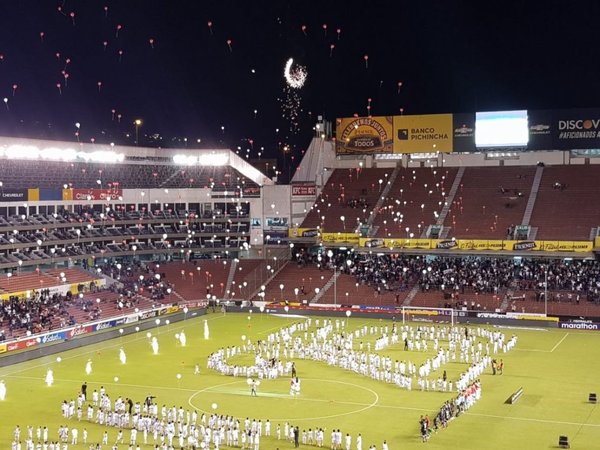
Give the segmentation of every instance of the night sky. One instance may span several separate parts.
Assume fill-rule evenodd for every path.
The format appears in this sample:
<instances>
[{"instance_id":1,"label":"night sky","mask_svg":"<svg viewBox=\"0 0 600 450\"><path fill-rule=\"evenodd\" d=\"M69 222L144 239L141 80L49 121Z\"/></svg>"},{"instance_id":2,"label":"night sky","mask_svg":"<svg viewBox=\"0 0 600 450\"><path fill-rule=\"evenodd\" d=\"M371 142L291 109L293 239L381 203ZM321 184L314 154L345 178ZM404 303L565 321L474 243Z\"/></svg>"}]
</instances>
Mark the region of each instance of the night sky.
<instances>
[{"instance_id":1,"label":"night sky","mask_svg":"<svg viewBox=\"0 0 600 450\"><path fill-rule=\"evenodd\" d=\"M0 135L75 141L78 122L81 142L134 144L134 118L142 119L140 145L171 147L187 145L191 147L241 147L240 154L256 157L261 147L263 156L281 157L282 145L290 144L296 163L309 143L317 114L329 118L366 114L369 97L372 115L412 114L493 110L600 106L599 44L600 2L534 1L483 2L479 1L288 1L64 0L0 1L0 99L9 99L0 106ZM286 100L283 66L290 56L308 71L308 79L292 104L299 117L296 127L282 113L282 101ZM150 138L160 134L162 141Z\"/></svg>"}]
</instances>

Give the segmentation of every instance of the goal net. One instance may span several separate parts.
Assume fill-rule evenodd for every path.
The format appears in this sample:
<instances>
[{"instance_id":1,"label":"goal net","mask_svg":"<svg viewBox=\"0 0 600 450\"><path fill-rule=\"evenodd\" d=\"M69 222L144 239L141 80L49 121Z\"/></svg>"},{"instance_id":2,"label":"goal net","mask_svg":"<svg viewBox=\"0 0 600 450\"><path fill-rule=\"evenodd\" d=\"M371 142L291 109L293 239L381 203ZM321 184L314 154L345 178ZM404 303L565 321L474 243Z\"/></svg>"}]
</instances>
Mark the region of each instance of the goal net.
<instances>
[{"instance_id":1,"label":"goal net","mask_svg":"<svg viewBox=\"0 0 600 450\"><path fill-rule=\"evenodd\" d=\"M454 326L457 313L454 309L450 308L416 307L418 306L404 306L401 308L402 316L402 324L412 321L417 322L442 322L449 323Z\"/></svg>"}]
</instances>

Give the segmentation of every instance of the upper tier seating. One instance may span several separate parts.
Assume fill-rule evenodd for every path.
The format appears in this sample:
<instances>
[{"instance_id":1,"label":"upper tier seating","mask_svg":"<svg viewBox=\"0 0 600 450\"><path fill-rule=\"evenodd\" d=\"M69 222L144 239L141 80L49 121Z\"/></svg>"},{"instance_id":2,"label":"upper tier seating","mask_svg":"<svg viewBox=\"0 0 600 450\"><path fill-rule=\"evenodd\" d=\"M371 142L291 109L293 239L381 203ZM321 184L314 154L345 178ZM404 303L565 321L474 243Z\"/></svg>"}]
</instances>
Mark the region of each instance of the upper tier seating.
<instances>
[{"instance_id":1,"label":"upper tier seating","mask_svg":"<svg viewBox=\"0 0 600 450\"><path fill-rule=\"evenodd\" d=\"M456 176L457 168L401 168L396 179L373 224L377 228L376 237L410 237L411 232L417 239L426 231L428 226L435 223L437 219L436 214L440 213Z\"/></svg>"},{"instance_id":2,"label":"upper tier seating","mask_svg":"<svg viewBox=\"0 0 600 450\"><path fill-rule=\"evenodd\" d=\"M335 169L325 187L300 227L307 228L314 228L318 226L328 232L341 231L354 232L359 222L364 223L368 220L369 216L394 169Z\"/></svg>"},{"instance_id":3,"label":"upper tier seating","mask_svg":"<svg viewBox=\"0 0 600 450\"><path fill-rule=\"evenodd\" d=\"M451 229L449 236L460 238L475 238L506 239L508 235L507 231L509 227L521 224L535 174L535 167L518 167L470 167L466 169L463 175L460 186L455 196L444 224Z\"/></svg>"},{"instance_id":4,"label":"upper tier seating","mask_svg":"<svg viewBox=\"0 0 600 450\"><path fill-rule=\"evenodd\" d=\"M234 191L237 187L257 186L231 167L187 166L121 163L108 164L96 163L18 160L2 159L0 163L0 178L3 182L3 186L11 189L44 188L62 189L65 184L69 187L86 189L164 188L198 188L213 187L217 189Z\"/></svg>"},{"instance_id":5,"label":"upper tier seating","mask_svg":"<svg viewBox=\"0 0 600 450\"><path fill-rule=\"evenodd\" d=\"M531 226L538 228L536 239L589 240L591 228L600 226L600 197L599 193L600 181L600 165L572 165L570 166L546 166L544 170L531 220Z\"/></svg>"}]
</instances>

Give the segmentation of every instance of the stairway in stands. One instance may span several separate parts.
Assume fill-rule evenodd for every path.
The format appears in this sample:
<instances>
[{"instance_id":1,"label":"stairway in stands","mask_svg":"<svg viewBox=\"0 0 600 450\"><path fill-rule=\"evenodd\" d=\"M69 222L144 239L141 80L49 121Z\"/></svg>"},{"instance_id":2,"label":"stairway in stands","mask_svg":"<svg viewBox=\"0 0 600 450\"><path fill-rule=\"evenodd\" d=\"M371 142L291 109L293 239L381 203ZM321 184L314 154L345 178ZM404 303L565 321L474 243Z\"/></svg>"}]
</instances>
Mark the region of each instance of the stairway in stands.
<instances>
[{"instance_id":1,"label":"stairway in stands","mask_svg":"<svg viewBox=\"0 0 600 450\"><path fill-rule=\"evenodd\" d=\"M459 188L465 171L464 166L459 168L452 186L444 202L444 205L439 215L436 224L437 225L442 227L447 216L456 194ZM440 237L443 238L447 237L450 227L443 227Z\"/></svg>"},{"instance_id":2,"label":"stairway in stands","mask_svg":"<svg viewBox=\"0 0 600 450\"><path fill-rule=\"evenodd\" d=\"M530 193L521 224L524 225L529 225L537 197L543 173L545 167L541 166L538 166L535 174Z\"/></svg>"},{"instance_id":3,"label":"stairway in stands","mask_svg":"<svg viewBox=\"0 0 600 450\"><path fill-rule=\"evenodd\" d=\"M375 206L372 210L366 224L369 230L369 236L374 236L375 232L371 233L371 230L376 217L380 209L383 205L384 201L389 194L396 179L400 171L400 167L398 164L390 176L388 181L381 194Z\"/></svg>"}]
</instances>

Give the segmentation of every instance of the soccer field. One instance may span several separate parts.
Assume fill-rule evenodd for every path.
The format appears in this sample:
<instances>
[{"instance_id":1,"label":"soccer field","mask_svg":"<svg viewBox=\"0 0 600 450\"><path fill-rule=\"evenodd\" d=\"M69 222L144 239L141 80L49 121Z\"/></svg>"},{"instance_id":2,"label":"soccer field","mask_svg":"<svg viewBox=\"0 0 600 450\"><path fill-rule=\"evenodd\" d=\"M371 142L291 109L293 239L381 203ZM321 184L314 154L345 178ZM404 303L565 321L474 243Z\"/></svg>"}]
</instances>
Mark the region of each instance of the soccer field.
<instances>
[{"instance_id":1,"label":"soccer field","mask_svg":"<svg viewBox=\"0 0 600 450\"><path fill-rule=\"evenodd\" d=\"M335 428L352 435L353 447L357 433L363 435L363 450L374 444L379 450L386 439L391 449L420 448L424 445L433 449L468 449L543 448L556 447L559 434L568 435L573 448L596 449L600 438L600 410L586 401L589 393L599 391L600 355L600 335L590 332L553 330L501 329L509 339L512 334L519 336L517 346L508 353L496 355L505 362L504 374L493 376L489 368L481 378L482 398L467 412L433 435L425 445L420 441L418 419L423 414L435 415L442 403L455 396L447 392L421 392L414 382L412 392L319 362L294 358L303 389L298 397L289 396L289 378L262 381L256 397L251 397L245 377L227 377L206 368L209 353L225 346L242 346L242 335L254 341L302 319L253 314L249 320L246 314L209 315L150 330L160 345L159 353L154 355L145 331L120 338L0 369L0 377L7 386L7 399L0 403L0 449L10 449L15 425L20 425L22 442L26 437L27 425L36 426L48 426L51 439L56 440L58 427L63 423L76 428L89 431L88 445L70 445L69 448L88 449L90 443L98 443L104 430L108 430L112 445L118 429L89 423L84 419L79 424L75 418L68 421L61 416L61 401L75 399L82 383L88 382L88 400L92 391L103 385L113 400L120 396L142 402L148 394L155 396L158 404L234 416L241 419L270 419L273 437L261 439L260 449L293 448L293 443L275 438L277 424L297 425L301 429L325 428L325 446L329 448L330 430ZM433 348L427 352L407 351L399 344L379 351L393 360L410 360L417 364L434 355ZM365 326L389 326L392 322L350 318L346 329L353 330ZM451 361L445 366L450 380L455 380L468 365ZM515 405L505 404L505 400L521 386L525 393ZM174 335L184 328L188 344L183 348ZM54 384L49 388L44 381L48 368L54 371ZM235 364L248 364L252 359L250 354L237 357ZM119 350L122 346L127 356L126 365L119 361ZM84 369L89 358L93 363L93 372L87 376ZM203 336L205 318L211 330L209 340ZM368 336L361 341L373 344L376 336ZM200 364L201 374L194 375L195 364ZM154 448L150 436L146 448ZM313 317L312 332L317 320Z\"/></svg>"}]
</instances>

